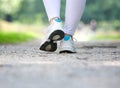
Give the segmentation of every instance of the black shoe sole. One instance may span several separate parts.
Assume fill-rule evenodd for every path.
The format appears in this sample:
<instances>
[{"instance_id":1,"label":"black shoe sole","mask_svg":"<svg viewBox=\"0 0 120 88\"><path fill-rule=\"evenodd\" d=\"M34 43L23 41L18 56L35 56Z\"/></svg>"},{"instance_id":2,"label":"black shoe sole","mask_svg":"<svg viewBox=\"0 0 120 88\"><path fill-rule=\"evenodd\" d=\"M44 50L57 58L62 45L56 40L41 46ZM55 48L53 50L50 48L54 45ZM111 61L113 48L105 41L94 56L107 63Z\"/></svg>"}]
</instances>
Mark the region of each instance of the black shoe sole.
<instances>
[{"instance_id":1,"label":"black shoe sole","mask_svg":"<svg viewBox=\"0 0 120 88\"><path fill-rule=\"evenodd\" d=\"M40 50L45 51L53 52L56 51L57 47L57 43L55 43L52 41L48 42L47 40L45 43L41 45Z\"/></svg>"},{"instance_id":2,"label":"black shoe sole","mask_svg":"<svg viewBox=\"0 0 120 88\"><path fill-rule=\"evenodd\" d=\"M64 32L60 30L57 30L55 31L50 35L48 39L54 41L62 40L64 37Z\"/></svg>"},{"instance_id":3,"label":"black shoe sole","mask_svg":"<svg viewBox=\"0 0 120 88\"><path fill-rule=\"evenodd\" d=\"M75 53L77 52L73 52L68 50L66 50L58 52L61 54L64 53L69 53L70 54Z\"/></svg>"},{"instance_id":4,"label":"black shoe sole","mask_svg":"<svg viewBox=\"0 0 120 88\"><path fill-rule=\"evenodd\" d=\"M43 51L53 52L56 51L57 47L57 43L53 42L55 41L62 40L64 37L64 32L60 30L57 30L55 31L50 35L48 39L50 41L47 41L41 45L39 49Z\"/></svg>"}]
</instances>

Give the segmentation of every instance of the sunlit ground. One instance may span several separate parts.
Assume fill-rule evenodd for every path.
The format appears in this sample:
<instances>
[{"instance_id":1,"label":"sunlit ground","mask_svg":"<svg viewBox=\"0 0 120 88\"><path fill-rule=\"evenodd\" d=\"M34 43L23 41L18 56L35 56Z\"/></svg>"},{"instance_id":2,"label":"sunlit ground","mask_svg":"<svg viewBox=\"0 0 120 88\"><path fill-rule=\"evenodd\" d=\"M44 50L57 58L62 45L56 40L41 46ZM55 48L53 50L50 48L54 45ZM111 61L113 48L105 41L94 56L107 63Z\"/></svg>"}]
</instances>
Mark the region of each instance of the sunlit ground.
<instances>
[{"instance_id":1,"label":"sunlit ground","mask_svg":"<svg viewBox=\"0 0 120 88\"><path fill-rule=\"evenodd\" d=\"M116 40L116 41L120 40L120 32L112 30L109 31L109 29L107 32L102 30L93 31L88 28L90 27L85 27L81 30L78 30L76 31L74 36L75 40L80 41L98 41L102 40L100 41L105 40L103 41L108 40L110 41L111 40Z\"/></svg>"},{"instance_id":2,"label":"sunlit ground","mask_svg":"<svg viewBox=\"0 0 120 88\"><path fill-rule=\"evenodd\" d=\"M42 38L43 34L41 30L45 28L43 26L31 25L25 24L15 23L11 23L3 21L0 21L0 44L16 43L19 43L28 41L38 38Z\"/></svg>"},{"instance_id":3,"label":"sunlit ground","mask_svg":"<svg viewBox=\"0 0 120 88\"><path fill-rule=\"evenodd\" d=\"M34 25L36 24L32 25L26 24L15 23L11 23L3 21L0 21L0 44L9 43L18 43L27 41L33 39L37 38L42 39L44 36L44 30L48 27L45 25L38 24ZM94 41L98 40L96 41L103 40L118 40L116 41L120 40L120 29L117 29L117 31L113 30L115 29L111 27L111 29L110 30L106 28L106 26L99 28L101 27L97 27L96 30L96 31L91 30L89 25L85 25L79 28L78 26L76 33L75 31L74 39L78 41L78 42L81 41L92 41L96 40Z\"/></svg>"}]
</instances>

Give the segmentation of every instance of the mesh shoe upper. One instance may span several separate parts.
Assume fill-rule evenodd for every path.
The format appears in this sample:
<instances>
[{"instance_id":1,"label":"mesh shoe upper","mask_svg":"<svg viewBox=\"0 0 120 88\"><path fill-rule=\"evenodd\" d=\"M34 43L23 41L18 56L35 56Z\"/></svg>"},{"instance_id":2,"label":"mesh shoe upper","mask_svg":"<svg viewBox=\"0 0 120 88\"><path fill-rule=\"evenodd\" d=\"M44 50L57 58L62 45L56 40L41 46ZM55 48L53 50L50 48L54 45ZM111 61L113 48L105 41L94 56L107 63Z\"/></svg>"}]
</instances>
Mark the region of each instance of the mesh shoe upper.
<instances>
[{"instance_id":1,"label":"mesh shoe upper","mask_svg":"<svg viewBox=\"0 0 120 88\"><path fill-rule=\"evenodd\" d=\"M61 40L60 45L60 53L75 53L76 52L74 44L74 42L71 36L68 35L64 36L65 37Z\"/></svg>"}]
</instances>

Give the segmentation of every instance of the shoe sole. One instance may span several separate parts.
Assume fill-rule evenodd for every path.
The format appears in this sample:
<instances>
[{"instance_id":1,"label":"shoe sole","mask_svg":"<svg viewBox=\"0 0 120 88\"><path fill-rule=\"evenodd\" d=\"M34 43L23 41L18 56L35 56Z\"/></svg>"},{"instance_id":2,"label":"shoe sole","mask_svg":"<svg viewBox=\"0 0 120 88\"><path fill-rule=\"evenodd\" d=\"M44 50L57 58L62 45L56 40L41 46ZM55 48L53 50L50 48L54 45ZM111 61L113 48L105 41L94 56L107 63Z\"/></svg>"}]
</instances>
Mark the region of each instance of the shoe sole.
<instances>
[{"instance_id":1,"label":"shoe sole","mask_svg":"<svg viewBox=\"0 0 120 88\"><path fill-rule=\"evenodd\" d=\"M60 54L65 53L72 53L70 54L75 53L77 52L73 52L69 50L64 50L59 52Z\"/></svg>"},{"instance_id":2,"label":"shoe sole","mask_svg":"<svg viewBox=\"0 0 120 88\"><path fill-rule=\"evenodd\" d=\"M57 47L57 43L55 43L52 41L47 41L45 42L41 45L40 50L52 52L56 51Z\"/></svg>"},{"instance_id":3,"label":"shoe sole","mask_svg":"<svg viewBox=\"0 0 120 88\"><path fill-rule=\"evenodd\" d=\"M43 43L40 47L39 49L45 51L53 52L56 51L57 47L57 45L56 41L62 40L64 37L64 32L60 30L57 30L53 32L53 34L52 32L48 38L48 40Z\"/></svg>"},{"instance_id":4,"label":"shoe sole","mask_svg":"<svg viewBox=\"0 0 120 88\"><path fill-rule=\"evenodd\" d=\"M64 32L60 30L57 30L52 33L51 34L48 39L54 41L62 40L64 37Z\"/></svg>"}]
</instances>

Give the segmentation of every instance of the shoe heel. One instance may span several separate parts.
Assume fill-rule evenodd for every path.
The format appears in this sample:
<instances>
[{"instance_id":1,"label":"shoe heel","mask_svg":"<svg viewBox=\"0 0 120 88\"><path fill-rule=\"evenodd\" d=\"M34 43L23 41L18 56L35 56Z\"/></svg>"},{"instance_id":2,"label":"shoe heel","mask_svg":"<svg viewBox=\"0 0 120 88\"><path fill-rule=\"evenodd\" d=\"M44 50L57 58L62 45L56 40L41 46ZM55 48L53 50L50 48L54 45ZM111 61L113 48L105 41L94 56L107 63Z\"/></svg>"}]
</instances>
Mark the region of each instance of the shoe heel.
<instances>
[{"instance_id":1,"label":"shoe heel","mask_svg":"<svg viewBox=\"0 0 120 88\"><path fill-rule=\"evenodd\" d=\"M57 30L55 31L50 35L49 39L53 41L55 41L62 40L64 37L64 32L61 30Z\"/></svg>"},{"instance_id":2,"label":"shoe heel","mask_svg":"<svg viewBox=\"0 0 120 88\"><path fill-rule=\"evenodd\" d=\"M46 41L45 43L41 45L39 49L43 51L47 51L52 52L56 51L57 47L57 43L53 43L53 41L49 42Z\"/></svg>"}]
</instances>

